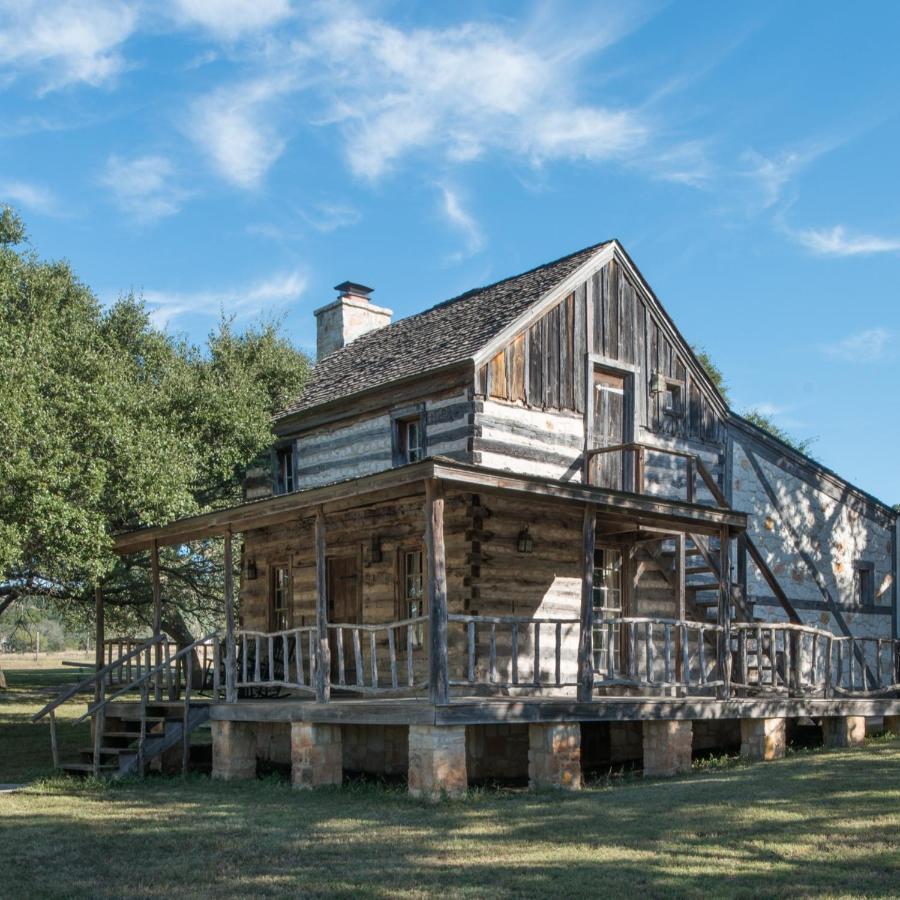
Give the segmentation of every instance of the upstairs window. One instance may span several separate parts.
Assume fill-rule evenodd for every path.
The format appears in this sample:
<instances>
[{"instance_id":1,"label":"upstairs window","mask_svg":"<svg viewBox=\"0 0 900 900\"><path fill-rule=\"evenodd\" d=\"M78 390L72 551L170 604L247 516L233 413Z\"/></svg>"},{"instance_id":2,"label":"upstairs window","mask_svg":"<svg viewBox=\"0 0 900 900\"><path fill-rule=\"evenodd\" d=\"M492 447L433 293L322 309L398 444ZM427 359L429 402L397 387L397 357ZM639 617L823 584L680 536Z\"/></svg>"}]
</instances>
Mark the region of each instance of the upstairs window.
<instances>
[{"instance_id":1,"label":"upstairs window","mask_svg":"<svg viewBox=\"0 0 900 900\"><path fill-rule=\"evenodd\" d=\"M294 489L294 455L292 444L275 449L275 493L280 494L291 493Z\"/></svg>"},{"instance_id":2,"label":"upstairs window","mask_svg":"<svg viewBox=\"0 0 900 900\"><path fill-rule=\"evenodd\" d=\"M680 383L672 382L667 382L662 401L662 410L665 415L676 418L680 418L683 414L684 404L683 406L682 386Z\"/></svg>"},{"instance_id":3,"label":"upstairs window","mask_svg":"<svg viewBox=\"0 0 900 900\"><path fill-rule=\"evenodd\" d=\"M875 576L874 565L871 561L858 560L854 565L855 573L855 599L857 604L865 606L874 604L875 598L875 587L874 580Z\"/></svg>"},{"instance_id":4,"label":"upstairs window","mask_svg":"<svg viewBox=\"0 0 900 900\"><path fill-rule=\"evenodd\" d=\"M419 461L425 458L426 453L424 419L424 414L420 410L414 414L399 413L394 416L392 423L393 445L393 465L402 465Z\"/></svg>"}]
</instances>

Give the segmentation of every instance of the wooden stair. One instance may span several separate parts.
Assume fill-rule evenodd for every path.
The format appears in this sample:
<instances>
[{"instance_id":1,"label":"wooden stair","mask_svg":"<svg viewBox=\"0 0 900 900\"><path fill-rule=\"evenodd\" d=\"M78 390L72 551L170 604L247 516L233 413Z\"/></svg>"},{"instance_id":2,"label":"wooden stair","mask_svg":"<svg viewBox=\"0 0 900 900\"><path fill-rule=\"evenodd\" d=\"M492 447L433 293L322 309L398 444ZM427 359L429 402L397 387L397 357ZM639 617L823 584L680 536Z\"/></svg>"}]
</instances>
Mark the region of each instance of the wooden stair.
<instances>
[{"instance_id":1,"label":"wooden stair","mask_svg":"<svg viewBox=\"0 0 900 900\"><path fill-rule=\"evenodd\" d=\"M100 777L119 778L139 773L141 728L143 722L144 734L143 761L144 766L181 743L185 735L184 704L180 702L148 703L145 708L141 702L120 702L108 704L99 749L99 764L96 773ZM61 771L74 776L85 777L95 774L94 747L80 748L78 760L60 763ZM188 712L187 735L209 720L209 705L205 703L192 703Z\"/></svg>"}]
</instances>

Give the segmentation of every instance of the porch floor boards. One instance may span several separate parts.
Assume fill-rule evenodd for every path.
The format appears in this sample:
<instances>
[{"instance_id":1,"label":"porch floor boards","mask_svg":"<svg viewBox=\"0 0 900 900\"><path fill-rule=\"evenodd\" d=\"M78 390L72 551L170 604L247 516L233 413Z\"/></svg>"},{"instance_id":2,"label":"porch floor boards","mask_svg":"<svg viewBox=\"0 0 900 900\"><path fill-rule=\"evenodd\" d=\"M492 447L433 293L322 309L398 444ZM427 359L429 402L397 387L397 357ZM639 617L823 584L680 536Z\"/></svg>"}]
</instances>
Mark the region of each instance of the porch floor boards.
<instances>
[{"instance_id":1,"label":"porch floor boards","mask_svg":"<svg viewBox=\"0 0 900 900\"><path fill-rule=\"evenodd\" d=\"M324 724L471 725L499 723L633 721L643 720L777 718L900 715L900 698L851 698L815 699L779 697L718 699L710 698L599 698L586 703L564 698L510 698L454 697L447 706L435 706L420 698L388 699L332 699L327 705L293 698L266 700L242 700L235 704L213 704L210 709L211 720L257 722L288 722L299 721Z\"/></svg>"}]
</instances>

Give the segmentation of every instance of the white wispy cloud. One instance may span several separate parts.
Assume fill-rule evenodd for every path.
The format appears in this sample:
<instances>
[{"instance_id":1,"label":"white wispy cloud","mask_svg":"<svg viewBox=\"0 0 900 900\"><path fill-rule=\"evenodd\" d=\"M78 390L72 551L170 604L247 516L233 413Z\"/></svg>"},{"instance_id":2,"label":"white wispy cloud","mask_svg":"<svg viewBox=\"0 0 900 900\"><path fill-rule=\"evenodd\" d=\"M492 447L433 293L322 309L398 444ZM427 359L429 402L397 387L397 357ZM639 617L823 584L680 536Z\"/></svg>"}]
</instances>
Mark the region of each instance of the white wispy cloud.
<instances>
[{"instance_id":1,"label":"white wispy cloud","mask_svg":"<svg viewBox=\"0 0 900 900\"><path fill-rule=\"evenodd\" d=\"M821 348L825 355L831 358L854 363L877 363L893 357L897 348L897 335L892 331L881 326L863 330L847 336L832 343L826 344Z\"/></svg>"},{"instance_id":2,"label":"white wispy cloud","mask_svg":"<svg viewBox=\"0 0 900 900\"><path fill-rule=\"evenodd\" d=\"M207 156L216 172L225 180L240 188L251 189L259 187L269 169L283 153L287 141L279 134L273 106L291 87L291 78L281 77L263 77L235 85L222 87L210 94L197 99L192 105L184 128L193 141Z\"/></svg>"},{"instance_id":3,"label":"white wispy cloud","mask_svg":"<svg viewBox=\"0 0 900 900\"><path fill-rule=\"evenodd\" d=\"M173 0L171 6L173 17L181 26L197 26L209 32L215 37L230 41L271 28L291 16L292 10L288 0Z\"/></svg>"},{"instance_id":4,"label":"white wispy cloud","mask_svg":"<svg viewBox=\"0 0 900 900\"><path fill-rule=\"evenodd\" d=\"M311 227L323 233L330 233L341 228L354 225L361 221L362 215L359 210L349 205L337 203L321 203L313 205L310 209L301 211L300 215Z\"/></svg>"},{"instance_id":5,"label":"white wispy cloud","mask_svg":"<svg viewBox=\"0 0 900 900\"><path fill-rule=\"evenodd\" d=\"M842 226L835 226L831 228L790 230L790 234L793 239L816 255L841 257L900 252L900 237L888 237L862 233L852 233Z\"/></svg>"},{"instance_id":6,"label":"white wispy cloud","mask_svg":"<svg viewBox=\"0 0 900 900\"><path fill-rule=\"evenodd\" d=\"M274 274L241 288L184 292L175 292L160 290L148 290L143 292L143 298L151 311L151 320L159 327L165 327L178 317L187 314L216 315L220 312L241 316L252 315L299 299L307 289L308 280L306 275L301 269Z\"/></svg>"},{"instance_id":7,"label":"white wispy cloud","mask_svg":"<svg viewBox=\"0 0 900 900\"><path fill-rule=\"evenodd\" d=\"M479 252L484 247L485 239L483 232L479 224L475 219L465 208L462 200L458 191L447 185L440 185L442 212L452 227L460 233L464 241L464 252L452 253L451 260L456 261Z\"/></svg>"},{"instance_id":8,"label":"white wispy cloud","mask_svg":"<svg viewBox=\"0 0 900 900\"><path fill-rule=\"evenodd\" d=\"M148 155L126 159L113 154L108 159L100 182L111 191L118 206L140 223L148 223L177 213L187 193L175 183L175 170L171 161L164 156Z\"/></svg>"},{"instance_id":9,"label":"white wispy cloud","mask_svg":"<svg viewBox=\"0 0 900 900\"><path fill-rule=\"evenodd\" d=\"M0 66L16 72L34 73L40 79L42 92L78 83L100 86L113 80L127 66L120 47L136 30L138 18L137 5L121 0L0 0Z\"/></svg>"},{"instance_id":10,"label":"white wispy cloud","mask_svg":"<svg viewBox=\"0 0 900 900\"><path fill-rule=\"evenodd\" d=\"M306 41L295 46L296 55L321 70L326 111L321 122L337 125L342 132L345 156L354 175L375 180L411 153L424 150L455 162L475 159L490 151L503 152L535 164L558 159L623 160L649 140L650 125L636 110L621 105L579 102L573 87L583 60L618 37L597 30L590 38L576 27L561 35L536 34L526 28L519 33L487 23L469 23L447 28L400 28L380 20L338 11L314 28Z\"/></svg>"},{"instance_id":11,"label":"white wispy cloud","mask_svg":"<svg viewBox=\"0 0 900 900\"><path fill-rule=\"evenodd\" d=\"M836 147L836 142L817 141L808 143L804 146L783 150L775 154L767 156L753 149L745 151L741 156L739 173L750 185L751 195L749 199L750 206L757 211L770 209L778 204L784 197L787 188L800 174L816 160Z\"/></svg>"},{"instance_id":12,"label":"white wispy cloud","mask_svg":"<svg viewBox=\"0 0 900 900\"><path fill-rule=\"evenodd\" d=\"M0 184L0 205L10 205L14 207L21 207L36 213L51 216L58 216L62 214L59 202L53 191L45 186L21 180L2 180Z\"/></svg>"}]
</instances>

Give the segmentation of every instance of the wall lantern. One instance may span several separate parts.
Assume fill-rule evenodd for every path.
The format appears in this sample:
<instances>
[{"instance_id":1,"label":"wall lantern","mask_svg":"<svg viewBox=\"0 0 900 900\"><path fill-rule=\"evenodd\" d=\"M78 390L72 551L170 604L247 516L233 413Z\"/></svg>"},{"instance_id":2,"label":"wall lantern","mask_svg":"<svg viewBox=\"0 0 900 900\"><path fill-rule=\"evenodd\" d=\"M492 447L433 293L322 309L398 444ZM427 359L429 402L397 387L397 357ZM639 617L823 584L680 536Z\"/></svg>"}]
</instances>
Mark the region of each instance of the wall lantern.
<instances>
[{"instance_id":1,"label":"wall lantern","mask_svg":"<svg viewBox=\"0 0 900 900\"><path fill-rule=\"evenodd\" d=\"M247 580L256 580L258 576L258 572L256 563L254 558L248 560L246 567L246 574Z\"/></svg>"},{"instance_id":2,"label":"wall lantern","mask_svg":"<svg viewBox=\"0 0 900 900\"><path fill-rule=\"evenodd\" d=\"M664 393L667 389L666 379L662 372L657 371L657 372L652 373L650 381L650 394L657 394Z\"/></svg>"},{"instance_id":3,"label":"wall lantern","mask_svg":"<svg viewBox=\"0 0 900 900\"><path fill-rule=\"evenodd\" d=\"M517 540L517 549L519 553L528 554L533 553L533 540L530 534L527 526L519 532Z\"/></svg>"},{"instance_id":4,"label":"wall lantern","mask_svg":"<svg viewBox=\"0 0 900 900\"><path fill-rule=\"evenodd\" d=\"M369 559L370 563L378 563L382 562L383 556L380 538L378 535L373 535L371 539L369 555Z\"/></svg>"}]
</instances>

